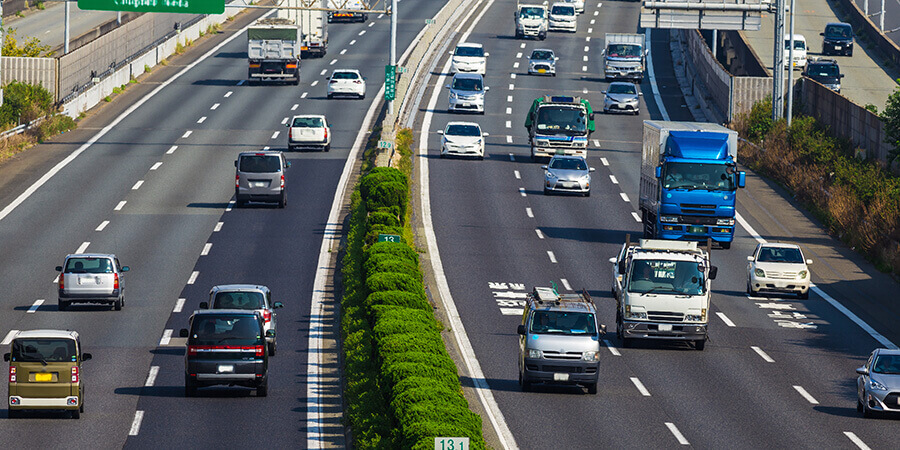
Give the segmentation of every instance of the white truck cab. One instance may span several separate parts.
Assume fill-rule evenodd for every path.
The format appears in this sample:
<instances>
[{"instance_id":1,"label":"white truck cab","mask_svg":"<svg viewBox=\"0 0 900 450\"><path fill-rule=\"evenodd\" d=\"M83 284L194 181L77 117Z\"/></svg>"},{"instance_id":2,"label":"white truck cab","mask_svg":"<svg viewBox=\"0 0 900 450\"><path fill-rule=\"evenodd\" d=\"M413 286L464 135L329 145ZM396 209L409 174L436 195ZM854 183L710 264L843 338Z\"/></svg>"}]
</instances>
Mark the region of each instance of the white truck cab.
<instances>
[{"instance_id":1,"label":"white truck cab","mask_svg":"<svg viewBox=\"0 0 900 450\"><path fill-rule=\"evenodd\" d=\"M539 5L517 4L517 8L514 14L515 24L516 28L515 35L517 39L529 37L545 40L549 26L549 12L546 4Z\"/></svg>"}]
</instances>

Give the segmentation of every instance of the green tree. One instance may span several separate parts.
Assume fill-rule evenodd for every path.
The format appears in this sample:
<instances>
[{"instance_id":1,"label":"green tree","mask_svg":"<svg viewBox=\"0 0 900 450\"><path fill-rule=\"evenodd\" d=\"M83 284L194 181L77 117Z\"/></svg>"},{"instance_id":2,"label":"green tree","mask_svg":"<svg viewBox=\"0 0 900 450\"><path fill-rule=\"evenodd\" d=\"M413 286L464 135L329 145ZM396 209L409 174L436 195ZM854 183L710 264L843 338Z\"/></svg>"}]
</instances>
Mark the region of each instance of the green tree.
<instances>
[{"instance_id":1,"label":"green tree","mask_svg":"<svg viewBox=\"0 0 900 450\"><path fill-rule=\"evenodd\" d=\"M900 158L900 87L897 87L888 98L885 107L880 116L885 125L885 134L886 132L885 142L889 144L893 147L889 152L887 159L889 164Z\"/></svg>"},{"instance_id":2,"label":"green tree","mask_svg":"<svg viewBox=\"0 0 900 450\"><path fill-rule=\"evenodd\" d=\"M42 45L39 39L34 37L26 38L24 42L20 44L15 35L16 28L9 27L4 30L2 53L3 56L34 57L48 57L53 56L50 45Z\"/></svg>"}]
</instances>

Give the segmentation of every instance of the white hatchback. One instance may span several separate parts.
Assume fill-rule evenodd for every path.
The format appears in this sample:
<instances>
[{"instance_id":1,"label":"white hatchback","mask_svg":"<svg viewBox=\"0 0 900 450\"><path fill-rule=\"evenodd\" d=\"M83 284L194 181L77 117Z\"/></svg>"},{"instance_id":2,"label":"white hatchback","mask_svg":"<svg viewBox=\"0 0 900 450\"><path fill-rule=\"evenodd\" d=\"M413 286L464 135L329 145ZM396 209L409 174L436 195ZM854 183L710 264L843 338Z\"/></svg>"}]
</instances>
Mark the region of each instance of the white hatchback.
<instances>
[{"instance_id":1,"label":"white hatchback","mask_svg":"<svg viewBox=\"0 0 900 450\"><path fill-rule=\"evenodd\" d=\"M747 257L748 263L747 269L748 273L747 288L747 294L755 295L761 292L766 293L779 292L796 294L802 299L808 299L810 284L810 273L807 265L812 263L812 259L805 259L799 245L782 243L764 243L758 245L752 255Z\"/></svg>"},{"instance_id":2,"label":"white hatchback","mask_svg":"<svg viewBox=\"0 0 900 450\"><path fill-rule=\"evenodd\" d=\"M441 157L450 156L471 156L483 160L485 152L484 138L489 134L483 133L478 123L468 122L449 122L444 130L437 131L442 134Z\"/></svg>"},{"instance_id":3,"label":"white hatchback","mask_svg":"<svg viewBox=\"0 0 900 450\"><path fill-rule=\"evenodd\" d=\"M327 98L331 99L335 96L353 96L361 99L365 98L366 92L366 84L365 79L358 70L346 69L339 69L333 71L330 77L327 77L328 82L327 87Z\"/></svg>"}]
</instances>

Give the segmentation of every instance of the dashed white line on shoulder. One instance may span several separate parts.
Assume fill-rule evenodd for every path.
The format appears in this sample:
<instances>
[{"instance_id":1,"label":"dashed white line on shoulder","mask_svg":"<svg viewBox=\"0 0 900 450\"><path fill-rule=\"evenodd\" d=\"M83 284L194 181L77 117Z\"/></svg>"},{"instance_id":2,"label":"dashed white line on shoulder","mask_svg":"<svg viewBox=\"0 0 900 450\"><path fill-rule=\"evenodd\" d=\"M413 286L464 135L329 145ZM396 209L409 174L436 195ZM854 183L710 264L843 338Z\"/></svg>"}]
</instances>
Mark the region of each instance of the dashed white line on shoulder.
<instances>
[{"instance_id":1,"label":"dashed white line on shoulder","mask_svg":"<svg viewBox=\"0 0 900 450\"><path fill-rule=\"evenodd\" d=\"M772 363L776 362L768 355L768 354L759 347L757 346L751 346L751 349L755 352L763 359L767 362Z\"/></svg>"},{"instance_id":2,"label":"dashed white line on shoulder","mask_svg":"<svg viewBox=\"0 0 900 450\"><path fill-rule=\"evenodd\" d=\"M141 425L144 415L144 410L136 410L134 418L129 431L129 436L137 436L139 433Z\"/></svg>"},{"instance_id":3,"label":"dashed white line on shoulder","mask_svg":"<svg viewBox=\"0 0 900 450\"><path fill-rule=\"evenodd\" d=\"M729 319L723 312L716 312L717 316L728 326L731 327L735 327L735 326L734 322Z\"/></svg>"},{"instance_id":4,"label":"dashed white line on shoulder","mask_svg":"<svg viewBox=\"0 0 900 450\"><path fill-rule=\"evenodd\" d=\"M109 225L110 221L109 220L105 220L99 224L95 229L95 231L99 232L102 231Z\"/></svg>"}]
</instances>

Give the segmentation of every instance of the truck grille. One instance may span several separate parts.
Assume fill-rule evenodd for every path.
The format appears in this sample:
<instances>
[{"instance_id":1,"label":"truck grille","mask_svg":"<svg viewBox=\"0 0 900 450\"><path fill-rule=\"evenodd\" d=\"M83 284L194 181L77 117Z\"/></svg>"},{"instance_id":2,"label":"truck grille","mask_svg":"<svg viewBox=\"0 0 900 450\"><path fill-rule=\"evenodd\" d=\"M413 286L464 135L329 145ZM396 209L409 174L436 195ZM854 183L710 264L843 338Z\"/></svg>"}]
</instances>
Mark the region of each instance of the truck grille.
<instances>
[{"instance_id":1,"label":"truck grille","mask_svg":"<svg viewBox=\"0 0 900 450\"><path fill-rule=\"evenodd\" d=\"M683 322L684 314L676 312L656 311L648 311L648 318L650 321L673 322Z\"/></svg>"},{"instance_id":2,"label":"truck grille","mask_svg":"<svg viewBox=\"0 0 900 450\"><path fill-rule=\"evenodd\" d=\"M716 217L689 216L680 216L678 223L686 224L699 225L716 225L717 219Z\"/></svg>"},{"instance_id":3,"label":"truck grille","mask_svg":"<svg viewBox=\"0 0 900 450\"><path fill-rule=\"evenodd\" d=\"M583 141L574 141L550 140L548 146L552 148L584 148Z\"/></svg>"},{"instance_id":4,"label":"truck grille","mask_svg":"<svg viewBox=\"0 0 900 450\"><path fill-rule=\"evenodd\" d=\"M548 359L556 359L575 360L579 360L583 357L581 352L570 352L562 353L551 351L543 351L543 356Z\"/></svg>"}]
</instances>

